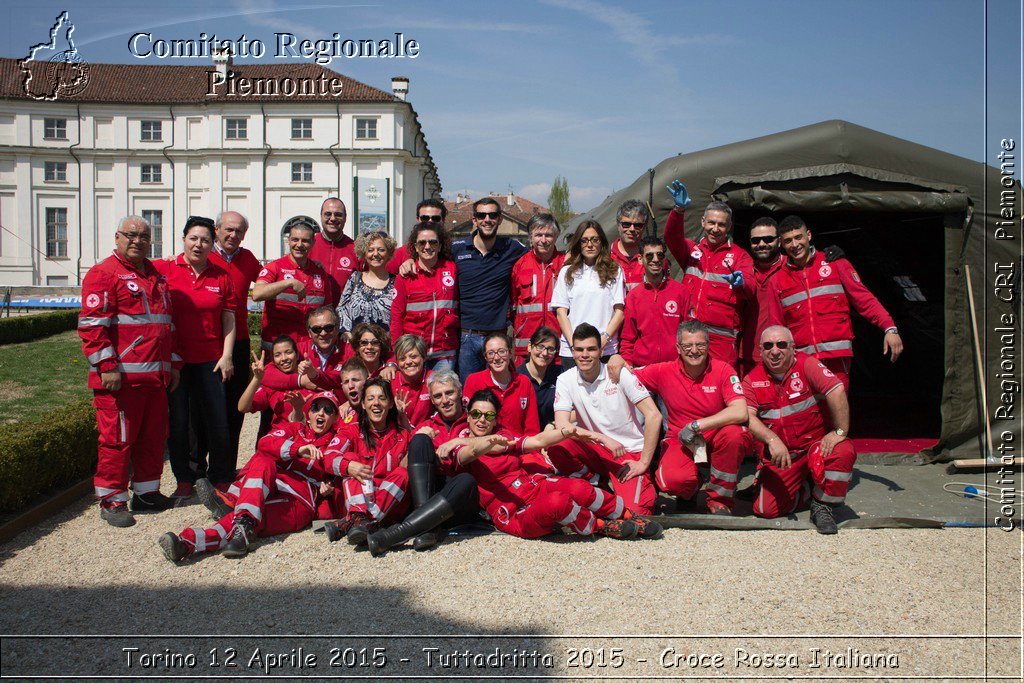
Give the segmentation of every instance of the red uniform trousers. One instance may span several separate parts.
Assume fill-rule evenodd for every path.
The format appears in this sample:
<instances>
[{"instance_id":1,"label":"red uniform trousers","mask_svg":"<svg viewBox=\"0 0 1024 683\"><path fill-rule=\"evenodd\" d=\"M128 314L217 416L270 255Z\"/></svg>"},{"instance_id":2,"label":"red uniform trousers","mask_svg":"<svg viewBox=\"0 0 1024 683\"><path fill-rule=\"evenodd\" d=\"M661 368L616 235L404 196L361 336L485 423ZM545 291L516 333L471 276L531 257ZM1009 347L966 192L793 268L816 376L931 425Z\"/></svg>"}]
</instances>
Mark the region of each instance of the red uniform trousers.
<instances>
[{"instance_id":1,"label":"red uniform trousers","mask_svg":"<svg viewBox=\"0 0 1024 683\"><path fill-rule=\"evenodd\" d=\"M730 508L734 505L734 494L738 480L738 472L744 455L751 447L749 432L743 426L729 425L724 427L704 433L710 465L710 479L706 488L708 500L718 502ZM663 441L660 463L655 475L655 483L662 492L687 499L692 498L701 486L697 466L690 451L677 440L667 440Z\"/></svg>"},{"instance_id":2,"label":"red uniform trousers","mask_svg":"<svg viewBox=\"0 0 1024 683\"><path fill-rule=\"evenodd\" d=\"M621 515L625 506L621 497L610 494L595 487L585 480L560 477L545 477L534 480L535 492L525 506L509 514L504 506L489 511L496 528L506 533L522 538L538 538L549 534L557 527L565 527L579 534L590 535L595 531L597 518L617 519Z\"/></svg>"},{"instance_id":3,"label":"red uniform trousers","mask_svg":"<svg viewBox=\"0 0 1024 683\"><path fill-rule=\"evenodd\" d=\"M348 516L357 513L365 515L378 522L386 524L393 523L403 519L409 507L409 499L405 496L408 489L408 470L404 467L397 467L389 472L383 477L374 477L363 482L353 477L345 477L342 482L345 501L345 509Z\"/></svg>"},{"instance_id":4,"label":"red uniform trousers","mask_svg":"<svg viewBox=\"0 0 1024 683\"><path fill-rule=\"evenodd\" d=\"M123 386L119 391L94 390L94 402L99 436L98 443L98 460L94 483L96 495L102 502L128 502L129 479L135 494L141 494L158 491L163 467L164 444L168 435L168 406L167 395L163 387L153 386L137 387Z\"/></svg>"},{"instance_id":5,"label":"red uniform trousers","mask_svg":"<svg viewBox=\"0 0 1024 683\"><path fill-rule=\"evenodd\" d=\"M302 502L290 496L274 493L264 501L263 519L257 528L258 536L265 537L300 531L311 524L315 516L313 511ZM189 555L217 550L223 547L229 539L236 512L230 512L209 528L186 528L179 535L189 548Z\"/></svg>"},{"instance_id":6,"label":"red uniform trousers","mask_svg":"<svg viewBox=\"0 0 1024 683\"><path fill-rule=\"evenodd\" d=\"M548 458L559 474L568 478L588 480L596 486L601 479L607 481L614 493L623 499L627 508L632 512L643 515L652 514L657 494L649 472L623 483L616 475L627 460L639 460L641 452L628 452L620 461L609 450L599 444L585 444L575 441L565 441L547 449Z\"/></svg>"},{"instance_id":7,"label":"red uniform trousers","mask_svg":"<svg viewBox=\"0 0 1024 683\"><path fill-rule=\"evenodd\" d=\"M820 487L811 482L807 454L795 459L787 469L780 468L763 459L759 464L757 479L760 492L754 502L753 511L758 517L773 518L792 513L807 502L807 494L813 484L813 497L818 501L833 504L843 503L852 475L856 454L853 443L848 439L837 444L830 455L825 458L824 486Z\"/></svg>"}]
</instances>

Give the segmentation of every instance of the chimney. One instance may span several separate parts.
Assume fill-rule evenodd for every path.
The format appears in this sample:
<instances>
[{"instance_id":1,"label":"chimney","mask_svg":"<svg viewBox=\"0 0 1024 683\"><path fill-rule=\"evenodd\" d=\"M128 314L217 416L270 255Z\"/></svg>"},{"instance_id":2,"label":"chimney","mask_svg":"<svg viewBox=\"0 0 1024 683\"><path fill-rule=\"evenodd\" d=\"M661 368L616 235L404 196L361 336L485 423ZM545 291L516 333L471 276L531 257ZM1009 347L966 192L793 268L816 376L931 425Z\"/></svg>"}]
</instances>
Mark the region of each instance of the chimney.
<instances>
[{"instance_id":1,"label":"chimney","mask_svg":"<svg viewBox=\"0 0 1024 683\"><path fill-rule=\"evenodd\" d=\"M515 207L515 196L511 188L508 193L507 199L508 207Z\"/></svg>"},{"instance_id":2,"label":"chimney","mask_svg":"<svg viewBox=\"0 0 1024 683\"><path fill-rule=\"evenodd\" d=\"M213 52L213 61L219 74L226 79L229 69L232 65L232 58L231 49L228 47L215 48Z\"/></svg>"},{"instance_id":3,"label":"chimney","mask_svg":"<svg viewBox=\"0 0 1024 683\"><path fill-rule=\"evenodd\" d=\"M402 101L406 101L409 88L409 79L402 76L396 76L392 78L392 87L394 96Z\"/></svg>"}]
</instances>

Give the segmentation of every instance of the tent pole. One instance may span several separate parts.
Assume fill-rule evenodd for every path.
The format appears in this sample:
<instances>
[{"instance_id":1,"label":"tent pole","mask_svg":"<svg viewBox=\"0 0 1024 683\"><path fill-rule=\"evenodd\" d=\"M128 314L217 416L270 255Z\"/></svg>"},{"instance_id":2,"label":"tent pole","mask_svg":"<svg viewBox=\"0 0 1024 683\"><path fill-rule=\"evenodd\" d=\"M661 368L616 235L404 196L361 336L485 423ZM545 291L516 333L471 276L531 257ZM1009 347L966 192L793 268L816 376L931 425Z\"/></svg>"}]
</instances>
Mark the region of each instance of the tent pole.
<instances>
[{"instance_id":1,"label":"tent pole","mask_svg":"<svg viewBox=\"0 0 1024 683\"><path fill-rule=\"evenodd\" d=\"M986 459L992 457L994 452L991 425L989 418L984 366L977 323L977 317L969 264L965 264L964 268L970 307L970 313L975 355L980 389L981 408L986 432L986 441L987 449L985 455Z\"/></svg>"}]
</instances>

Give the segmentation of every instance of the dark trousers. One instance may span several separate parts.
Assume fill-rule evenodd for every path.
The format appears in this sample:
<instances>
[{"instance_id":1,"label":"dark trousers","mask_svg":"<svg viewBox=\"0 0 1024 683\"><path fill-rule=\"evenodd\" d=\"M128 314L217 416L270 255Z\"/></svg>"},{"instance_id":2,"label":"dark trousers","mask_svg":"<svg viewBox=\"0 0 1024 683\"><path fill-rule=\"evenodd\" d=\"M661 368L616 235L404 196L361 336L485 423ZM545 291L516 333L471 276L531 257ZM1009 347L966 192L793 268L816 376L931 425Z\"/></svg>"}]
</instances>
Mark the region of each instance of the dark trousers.
<instances>
[{"instance_id":1,"label":"dark trousers","mask_svg":"<svg viewBox=\"0 0 1024 683\"><path fill-rule=\"evenodd\" d=\"M412 481L426 471L423 466L429 466L433 476L426 477L430 481L429 490L425 492L427 498L440 494L444 496L455 511L455 515L441 526L445 528L480 522L479 493L474 478L466 472L448 478L437 476L436 469L439 464L432 441L426 434L417 434L411 439L408 454L410 489L414 489L420 483Z\"/></svg>"},{"instance_id":2,"label":"dark trousers","mask_svg":"<svg viewBox=\"0 0 1024 683\"><path fill-rule=\"evenodd\" d=\"M236 462L234 458L229 458L229 438L225 402L225 393L220 374L212 372L216 361L204 363L187 364L181 369L179 386L169 396L169 431L168 446L172 470L178 482L194 483L205 472L213 483L230 482L234 480ZM209 464L207 469L206 457L193 461L190 434L194 423L197 435L201 434L209 453Z\"/></svg>"},{"instance_id":3,"label":"dark trousers","mask_svg":"<svg viewBox=\"0 0 1024 683\"><path fill-rule=\"evenodd\" d=\"M233 350L234 375L223 385L225 397L225 409L228 432L228 443L227 456L231 462L237 463L240 433L246 415L238 410L238 402L251 379L250 358L250 339L236 341ZM192 412L191 429L193 441L192 458L195 463L205 463L208 451L205 435L205 427L202 423L203 414L193 396L192 403Z\"/></svg>"}]
</instances>

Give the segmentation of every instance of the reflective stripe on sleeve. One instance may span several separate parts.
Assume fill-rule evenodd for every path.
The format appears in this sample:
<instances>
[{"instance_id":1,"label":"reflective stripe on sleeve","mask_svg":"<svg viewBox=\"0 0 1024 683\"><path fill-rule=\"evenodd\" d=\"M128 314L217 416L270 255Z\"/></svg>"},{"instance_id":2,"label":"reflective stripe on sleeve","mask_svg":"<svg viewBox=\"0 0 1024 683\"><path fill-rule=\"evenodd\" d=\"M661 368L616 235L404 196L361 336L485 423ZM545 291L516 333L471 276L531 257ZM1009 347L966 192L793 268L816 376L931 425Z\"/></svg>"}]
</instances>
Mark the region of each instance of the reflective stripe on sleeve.
<instances>
[{"instance_id":1,"label":"reflective stripe on sleeve","mask_svg":"<svg viewBox=\"0 0 1024 683\"><path fill-rule=\"evenodd\" d=\"M112 319L108 317L101 318L91 317L84 317L78 319L78 328L92 327L95 326L109 327Z\"/></svg>"},{"instance_id":2,"label":"reflective stripe on sleeve","mask_svg":"<svg viewBox=\"0 0 1024 683\"><path fill-rule=\"evenodd\" d=\"M113 317L116 324L134 325L151 324L162 324L171 325L171 316L166 314L120 314Z\"/></svg>"},{"instance_id":3,"label":"reflective stripe on sleeve","mask_svg":"<svg viewBox=\"0 0 1024 683\"><path fill-rule=\"evenodd\" d=\"M848 350L852 350L852 340L837 340L839 341L824 342L814 345L809 345L796 349L801 352L810 354L827 351Z\"/></svg>"},{"instance_id":4,"label":"reflective stripe on sleeve","mask_svg":"<svg viewBox=\"0 0 1024 683\"><path fill-rule=\"evenodd\" d=\"M105 359L112 358L115 356L115 351L113 347L106 347L88 356L87 360L91 365L95 366Z\"/></svg>"}]
</instances>

